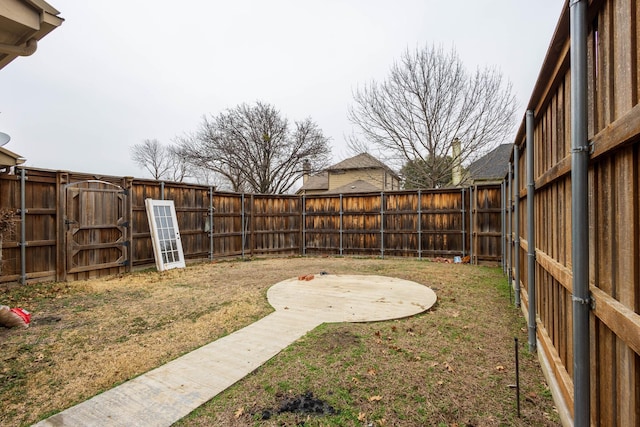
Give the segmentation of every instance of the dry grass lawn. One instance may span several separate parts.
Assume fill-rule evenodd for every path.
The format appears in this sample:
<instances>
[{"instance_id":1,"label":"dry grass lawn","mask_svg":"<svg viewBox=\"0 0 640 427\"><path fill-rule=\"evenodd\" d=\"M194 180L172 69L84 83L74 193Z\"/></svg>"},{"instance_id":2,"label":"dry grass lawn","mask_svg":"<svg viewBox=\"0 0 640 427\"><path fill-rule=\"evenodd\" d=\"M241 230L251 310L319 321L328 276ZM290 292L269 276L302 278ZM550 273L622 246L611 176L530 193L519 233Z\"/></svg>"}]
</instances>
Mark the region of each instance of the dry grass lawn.
<instances>
[{"instance_id":1,"label":"dry grass lawn","mask_svg":"<svg viewBox=\"0 0 640 427\"><path fill-rule=\"evenodd\" d=\"M194 264L185 269L166 272L146 271L105 279L80 282L27 285L1 285L1 304L22 307L32 312L32 327L22 330L0 328L0 426L29 425L255 321L272 310L266 300L266 289L279 281L304 274L317 272L388 275L412 280L434 288L439 302L427 313L401 320L361 324L329 324L320 326L253 373L178 423L182 426L268 426L272 425L425 426L558 425L558 418L535 356L526 352L526 328L521 313L510 304L507 284L499 269L464 265L440 264L412 259L294 258ZM283 401L308 392L336 410L335 414L320 416L286 412L277 414ZM514 353L514 336L520 339L522 401L522 418L516 417Z\"/></svg>"}]
</instances>

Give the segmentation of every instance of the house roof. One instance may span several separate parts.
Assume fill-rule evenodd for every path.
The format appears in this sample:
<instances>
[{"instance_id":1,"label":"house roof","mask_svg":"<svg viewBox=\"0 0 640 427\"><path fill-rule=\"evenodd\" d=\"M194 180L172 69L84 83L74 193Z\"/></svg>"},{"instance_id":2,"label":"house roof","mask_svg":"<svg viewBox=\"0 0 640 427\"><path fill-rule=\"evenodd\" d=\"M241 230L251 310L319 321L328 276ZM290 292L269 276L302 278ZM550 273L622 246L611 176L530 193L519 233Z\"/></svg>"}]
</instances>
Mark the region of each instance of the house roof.
<instances>
[{"instance_id":1,"label":"house roof","mask_svg":"<svg viewBox=\"0 0 640 427\"><path fill-rule=\"evenodd\" d=\"M14 0L0 6L0 70L19 56L29 56L37 50L37 41L41 39L56 28L61 25L64 20L57 15L61 13L43 0Z\"/></svg>"},{"instance_id":2,"label":"house roof","mask_svg":"<svg viewBox=\"0 0 640 427\"><path fill-rule=\"evenodd\" d=\"M469 171L470 177L474 180L483 180L502 179L508 174L508 163L511 155L513 144L502 144L497 147L487 154L469 165Z\"/></svg>"},{"instance_id":3,"label":"house roof","mask_svg":"<svg viewBox=\"0 0 640 427\"><path fill-rule=\"evenodd\" d=\"M332 171L337 171L357 169L376 169L381 168L386 170L390 173L397 177L396 173L392 171L389 167L368 153L362 153L344 160L326 169Z\"/></svg>"},{"instance_id":4,"label":"house roof","mask_svg":"<svg viewBox=\"0 0 640 427\"><path fill-rule=\"evenodd\" d=\"M297 192L304 191L314 191L312 190L320 191L320 190L324 191L328 190L329 186L328 172L324 171L317 174L309 176L306 182Z\"/></svg>"}]
</instances>

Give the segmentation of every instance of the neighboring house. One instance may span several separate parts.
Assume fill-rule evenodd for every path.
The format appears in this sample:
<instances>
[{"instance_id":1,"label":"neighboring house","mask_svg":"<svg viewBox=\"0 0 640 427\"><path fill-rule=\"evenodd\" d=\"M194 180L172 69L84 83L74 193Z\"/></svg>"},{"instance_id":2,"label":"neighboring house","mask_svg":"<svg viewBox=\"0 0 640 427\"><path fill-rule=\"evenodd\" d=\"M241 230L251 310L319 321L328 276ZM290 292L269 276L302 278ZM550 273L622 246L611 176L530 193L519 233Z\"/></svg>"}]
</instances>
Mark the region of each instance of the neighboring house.
<instances>
[{"instance_id":1,"label":"neighboring house","mask_svg":"<svg viewBox=\"0 0 640 427\"><path fill-rule=\"evenodd\" d=\"M60 25L64 20L58 16L60 12L42 0L14 0L8 1L0 0L0 70L19 56L30 56L37 50L37 42ZM19 155L0 146L0 170L22 164L25 160ZM7 138L0 135L3 144L7 142Z\"/></svg>"},{"instance_id":2,"label":"neighboring house","mask_svg":"<svg viewBox=\"0 0 640 427\"><path fill-rule=\"evenodd\" d=\"M400 177L383 163L368 153L363 153L338 163L314 175L310 175L308 162L304 164L305 171L303 175L303 184L296 194L322 194L329 193L333 194L363 192L400 190Z\"/></svg>"},{"instance_id":3,"label":"neighboring house","mask_svg":"<svg viewBox=\"0 0 640 427\"><path fill-rule=\"evenodd\" d=\"M513 144L502 144L484 156L470 164L467 170L468 174L467 179L465 183L470 185L479 184L501 183L507 174L509 166L508 166L511 155Z\"/></svg>"}]
</instances>

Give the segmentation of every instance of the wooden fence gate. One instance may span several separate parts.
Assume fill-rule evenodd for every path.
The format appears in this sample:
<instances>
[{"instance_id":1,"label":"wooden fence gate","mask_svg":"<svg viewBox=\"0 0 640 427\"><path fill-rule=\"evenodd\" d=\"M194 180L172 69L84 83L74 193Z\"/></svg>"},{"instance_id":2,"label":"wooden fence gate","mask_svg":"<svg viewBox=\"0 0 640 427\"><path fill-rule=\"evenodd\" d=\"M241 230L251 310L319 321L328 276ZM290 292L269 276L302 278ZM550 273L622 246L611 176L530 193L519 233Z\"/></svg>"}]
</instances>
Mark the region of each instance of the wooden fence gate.
<instances>
[{"instance_id":1,"label":"wooden fence gate","mask_svg":"<svg viewBox=\"0 0 640 427\"><path fill-rule=\"evenodd\" d=\"M68 184L65 189L65 215L64 222L66 229L66 263L63 280L69 274L105 269L115 269L119 270L130 265L130 236L128 232L129 222L128 213L128 192L120 186L102 181L90 180Z\"/></svg>"}]
</instances>

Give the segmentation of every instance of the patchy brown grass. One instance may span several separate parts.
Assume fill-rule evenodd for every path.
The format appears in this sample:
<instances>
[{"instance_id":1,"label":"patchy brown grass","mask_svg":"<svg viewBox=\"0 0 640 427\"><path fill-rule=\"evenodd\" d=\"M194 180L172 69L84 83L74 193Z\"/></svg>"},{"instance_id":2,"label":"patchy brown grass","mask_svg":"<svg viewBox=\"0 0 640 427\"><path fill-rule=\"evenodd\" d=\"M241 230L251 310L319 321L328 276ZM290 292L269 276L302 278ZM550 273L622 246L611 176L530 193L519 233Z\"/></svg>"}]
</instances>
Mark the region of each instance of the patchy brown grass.
<instances>
[{"instance_id":1,"label":"patchy brown grass","mask_svg":"<svg viewBox=\"0 0 640 427\"><path fill-rule=\"evenodd\" d=\"M262 367L178 423L182 426L295 425L416 425L517 425L557 425L558 419L535 357L526 352L526 332L521 314L510 305L506 283L498 269L401 259L309 258L282 258L245 262L204 263L162 273L147 271L101 280L21 286L2 286L2 304L23 307L33 312L31 328L24 330L0 329L0 426L28 425L149 370L261 318L272 310L266 300L266 290L276 282L302 274L318 272L389 275L415 281L432 287L438 296L438 304L426 314L395 321L360 324L324 324L279 354ZM339 413L317 417L290 413L276 414L267 420L260 420L263 411L276 408L283 400L309 392L331 405ZM516 417L515 405L513 349L513 336L521 340L522 419Z\"/></svg>"}]
</instances>

